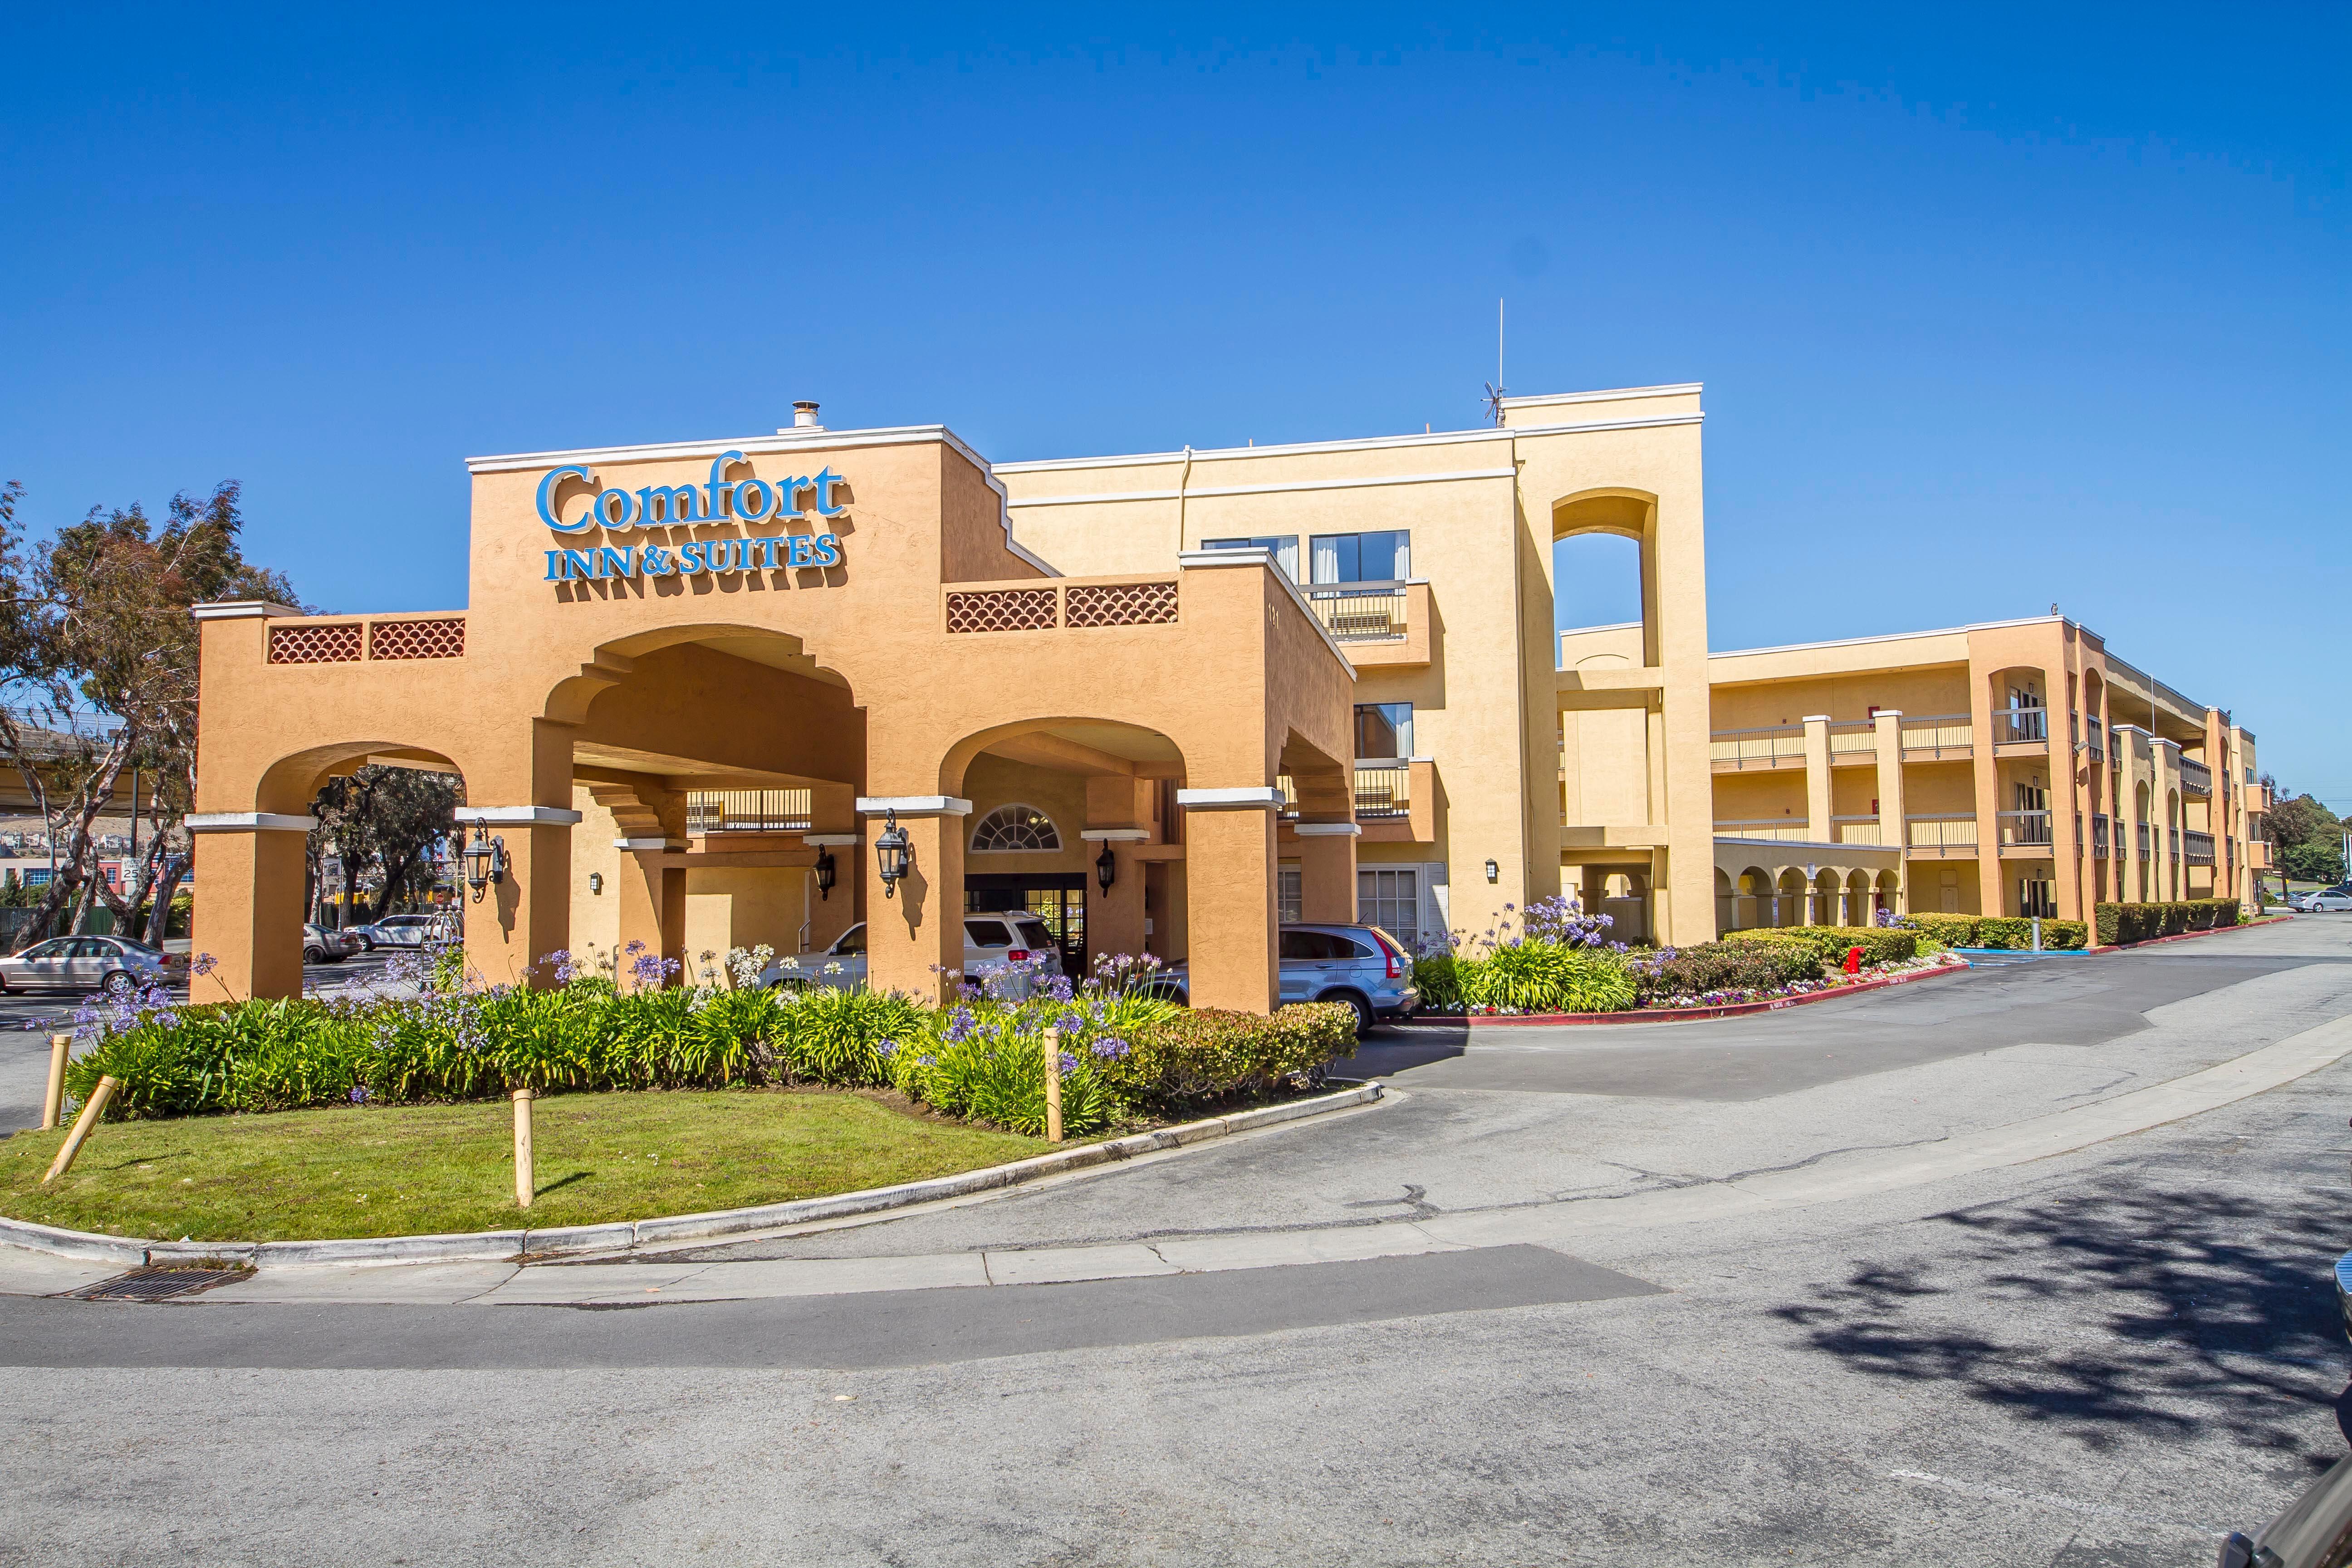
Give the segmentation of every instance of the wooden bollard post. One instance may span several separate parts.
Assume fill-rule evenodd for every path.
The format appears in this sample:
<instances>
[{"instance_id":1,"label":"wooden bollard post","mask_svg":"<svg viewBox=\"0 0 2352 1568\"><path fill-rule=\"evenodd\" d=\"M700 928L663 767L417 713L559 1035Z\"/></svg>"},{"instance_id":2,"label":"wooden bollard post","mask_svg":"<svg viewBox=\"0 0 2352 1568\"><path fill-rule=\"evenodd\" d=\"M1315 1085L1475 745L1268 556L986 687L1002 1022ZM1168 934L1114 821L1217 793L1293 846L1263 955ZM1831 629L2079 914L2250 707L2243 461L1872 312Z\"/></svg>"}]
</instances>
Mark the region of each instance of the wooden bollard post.
<instances>
[{"instance_id":1,"label":"wooden bollard post","mask_svg":"<svg viewBox=\"0 0 2352 1568\"><path fill-rule=\"evenodd\" d=\"M532 1107L534 1093L530 1088L513 1090L515 1175L516 1198L520 1207L526 1209L531 1206L535 1188L532 1133Z\"/></svg>"},{"instance_id":2,"label":"wooden bollard post","mask_svg":"<svg viewBox=\"0 0 2352 1568\"><path fill-rule=\"evenodd\" d=\"M1058 1143L1063 1138L1059 1029L1050 1026L1045 1032L1045 1084L1046 1134L1048 1141Z\"/></svg>"},{"instance_id":3,"label":"wooden bollard post","mask_svg":"<svg viewBox=\"0 0 2352 1568\"><path fill-rule=\"evenodd\" d=\"M43 1185L52 1182L69 1169L90 1131L94 1130L117 1086L117 1080L110 1076L101 1076L89 1099L79 1114L68 1137L43 1179Z\"/></svg>"},{"instance_id":4,"label":"wooden bollard post","mask_svg":"<svg viewBox=\"0 0 2352 1568\"><path fill-rule=\"evenodd\" d=\"M60 1123L65 1076L72 1036L67 1032L51 1035L51 1055L41 1129L48 1131Z\"/></svg>"}]
</instances>

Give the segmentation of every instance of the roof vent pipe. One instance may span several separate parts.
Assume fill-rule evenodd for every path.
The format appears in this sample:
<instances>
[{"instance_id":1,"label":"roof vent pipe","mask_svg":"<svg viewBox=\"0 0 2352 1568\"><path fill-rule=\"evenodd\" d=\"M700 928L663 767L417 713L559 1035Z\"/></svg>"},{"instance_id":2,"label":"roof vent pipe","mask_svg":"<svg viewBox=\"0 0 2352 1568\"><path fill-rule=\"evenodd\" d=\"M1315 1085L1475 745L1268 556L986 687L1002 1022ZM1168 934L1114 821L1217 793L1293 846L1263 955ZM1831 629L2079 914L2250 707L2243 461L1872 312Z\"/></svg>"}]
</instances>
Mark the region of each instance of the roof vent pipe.
<instances>
[{"instance_id":1,"label":"roof vent pipe","mask_svg":"<svg viewBox=\"0 0 2352 1568\"><path fill-rule=\"evenodd\" d=\"M817 417L819 405L815 401L794 401L793 427L797 429L821 429Z\"/></svg>"}]
</instances>

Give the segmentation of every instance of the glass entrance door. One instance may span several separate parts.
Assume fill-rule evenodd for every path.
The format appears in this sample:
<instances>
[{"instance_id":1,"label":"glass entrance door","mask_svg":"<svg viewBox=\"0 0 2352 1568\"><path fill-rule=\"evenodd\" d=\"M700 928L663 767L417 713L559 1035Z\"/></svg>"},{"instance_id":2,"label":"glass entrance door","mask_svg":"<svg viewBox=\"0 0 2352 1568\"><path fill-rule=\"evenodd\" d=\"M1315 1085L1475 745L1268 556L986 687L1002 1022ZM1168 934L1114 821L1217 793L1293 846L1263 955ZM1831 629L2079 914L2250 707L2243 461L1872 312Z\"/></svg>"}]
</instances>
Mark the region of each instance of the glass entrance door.
<instances>
[{"instance_id":1,"label":"glass entrance door","mask_svg":"<svg viewBox=\"0 0 2352 1568\"><path fill-rule=\"evenodd\" d=\"M965 876L965 913L1026 910L1043 921L1060 948L1065 973L1075 981L1087 973L1087 945L1085 925L1085 875L1074 873L993 873Z\"/></svg>"}]
</instances>

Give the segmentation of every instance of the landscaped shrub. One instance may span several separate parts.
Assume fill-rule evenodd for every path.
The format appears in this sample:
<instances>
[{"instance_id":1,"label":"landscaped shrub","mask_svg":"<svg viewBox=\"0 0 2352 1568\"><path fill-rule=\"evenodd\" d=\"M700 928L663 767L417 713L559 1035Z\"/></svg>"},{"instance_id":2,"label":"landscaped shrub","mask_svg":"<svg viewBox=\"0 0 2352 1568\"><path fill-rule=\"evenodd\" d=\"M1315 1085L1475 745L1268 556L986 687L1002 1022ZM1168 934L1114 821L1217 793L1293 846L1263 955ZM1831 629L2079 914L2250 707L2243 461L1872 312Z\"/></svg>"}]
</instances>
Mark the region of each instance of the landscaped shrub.
<instances>
[{"instance_id":1,"label":"landscaped shrub","mask_svg":"<svg viewBox=\"0 0 2352 1568\"><path fill-rule=\"evenodd\" d=\"M1702 1000L1724 994L1777 990L1798 982L1822 979L1824 969L1818 951L1809 942L1780 941L1750 942L1725 941L1696 944L1635 961L1632 967L1643 1002L1687 999Z\"/></svg>"},{"instance_id":2,"label":"landscaped shrub","mask_svg":"<svg viewBox=\"0 0 2352 1568\"><path fill-rule=\"evenodd\" d=\"M1945 913L1915 913L1906 917L1913 928L1944 948L1958 948L1977 945L1977 931L1979 917L1963 914Z\"/></svg>"},{"instance_id":3,"label":"landscaped shrub","mask_svg":"<svg viewBox=\"0 0 2352 1568\"><path fill-rule=\"evenodd\" d=\"M1726 941L1773 941L1798 942L1811 945L1828 967L1841 967L1852 948L1862 947L1864 963L1904 962L1917 955L1918 933L1899 928L1816 925L1776 928L1754 928L1724 933Z\"/></svg>"},{"instance_id":4,"label":"landscaped shrub","mask_svg":"<svg viewBox=\"0 0 2352 1568\"><path fill-rule=\"evenodd\" d=\"M1975 946L1982 948L2012 951L2030 950L2032 944L2032 928L2030 919L2011 917L1986 917L1979 921Z\"/></svg>"},{"instance_id":5,"label":"landscaped shrub","mask_svg":"<svg viewBox=\"0 0 2352 1568\"><path fill-rule=\"evenodd\" d=\"M2066 950L2079 950L2084 948L2088 942L2089 927L2085 921L2044 920L2042 923L2042 940L2045 949Z\"/></svg>"},{"instance_id":6,"label":"landscaped shrub","mask_svg":"<svg viewBox=\"0 0 2352 1568\"><path fill-rule=\"evenodd\" d=\"M2094 924L2100 946L2126 944L2190 931L2236 925L2239 905L2236 900L2214 899L2161 903L2099 903L2094 907Z\"/></svg>"},{"instance_id":7,"label":"landscaped shrub","mask_svg":"<svg viewBox=\"0 0 2352 1568\"><path fill-rule=\"evenodd\" d=\"M983 1017L960 1006L944 1034L883 1041L876 1060L885 1061L898 1089L945 1113L984 1121L1014 1131L1041 1136L1046 1130L1045 1070L1047 1016L1037 1009L1003 1009ZM1066 1134L1087 1134L1113 1125L1121 1111L1119 1100L1099 1072L1104 1058L1082 1040L1057 1041L1062 1124Z\"/></svg>"},{"instance_id":8,"label":"landscaped shrub","mask_svg":"<svg viewBox=\"0 0 2352 1568\"><path fill-rule=\"evenodd\" d=\"M1444 1012L1458 1011L1463 1004L1459 962L1453 953L1438 953L1415 958L1413 964L1413 981L1423 1008Z\"/></svg>"},{"instance_id":9,"label":"landscaped shrub","mask_svg":"<svg viewBox=\"0 0 2352 1568\"><path fill-rule=\"evenodd\" d=\"M1627 1010L1635 1005L1638 988L1623 957L1611 950L1530 941L1496 948L1479 959L1457 962L1461 993L1465 1004L1529 1013L1608 1012Z\"/></svg>"},{"instance_id":10,"label":"landscaped shrub","mask_svg":"<svg viewBox=\"0 0 2352 1568\"><path fill-rule=\"evenodd\" d=\"M1286 1005L1269 1016L1217 1009L1171 1010L1164 1018L1134 1031L1126 1051L1108 1054L1100 1071L1123 1097L1144 1103L1178 1104L1221 1098L1241 1091L1260 1091L1309 1074L1335 1058L1352 1057L1358 1046L1354 1008L1338 1002Z\"/></svg>"}]
</instances>

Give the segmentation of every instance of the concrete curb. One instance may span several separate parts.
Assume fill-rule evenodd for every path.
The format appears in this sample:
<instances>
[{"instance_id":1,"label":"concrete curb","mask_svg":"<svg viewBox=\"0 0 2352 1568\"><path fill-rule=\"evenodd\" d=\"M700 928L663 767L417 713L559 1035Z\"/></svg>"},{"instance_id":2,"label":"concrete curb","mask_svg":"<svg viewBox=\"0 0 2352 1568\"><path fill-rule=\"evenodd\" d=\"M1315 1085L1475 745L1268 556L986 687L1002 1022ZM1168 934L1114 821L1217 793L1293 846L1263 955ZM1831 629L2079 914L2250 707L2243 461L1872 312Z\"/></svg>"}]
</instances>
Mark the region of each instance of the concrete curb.
<instances>
[{"instance_id":1,"label":"concrete curb","mask_svg":"<svg viewBox=\"0 0 2352 1568\"><path fill-rule=\"evenodd\" d=\"M1423 1016L1404 1021L1410 1026L1426 1026L1467 1025L1473 1027L1639 1026L1705 1020L1759 1014L1855 995L1880 989L1968 972L1969 965L1963 963L1871 979L1853 984L1798 995L1709 1007L1640 1010L1627 1012L1501 1016Z\"/></svg>"},{"instance_id":2,"label":"concrete curb","mask_svg":"<svg viewBox=\"0 0 2352 1568\"><path fill-rule=\"evenodd\" d=\"M1373 1080L1313 1099L1265 1107L1052 1152L1011 1163L919 1182L761 1206L591 1226L425 1236L270 1242L178 1242L118 1237L58 1228L0 1216L0 1243L62 1257L138 1267L219 1259L262 1267L496 1261L625 1251L646 1244L731 1235L859 1215L981 1193L1379 1101L1384 1086Z\"/></svg>"}]
</instances>

